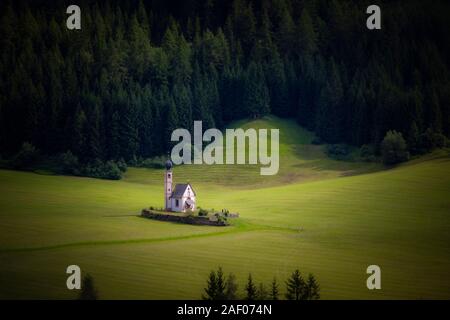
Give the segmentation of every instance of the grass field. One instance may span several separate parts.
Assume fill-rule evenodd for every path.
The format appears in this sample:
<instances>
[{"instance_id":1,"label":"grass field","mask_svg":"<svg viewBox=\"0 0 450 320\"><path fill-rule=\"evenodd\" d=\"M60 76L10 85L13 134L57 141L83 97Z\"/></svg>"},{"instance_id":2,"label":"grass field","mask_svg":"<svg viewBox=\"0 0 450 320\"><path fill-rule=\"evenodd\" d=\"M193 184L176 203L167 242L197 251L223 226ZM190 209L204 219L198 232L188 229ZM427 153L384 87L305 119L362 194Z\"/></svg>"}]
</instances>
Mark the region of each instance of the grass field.
<instances>
[{"instance_id":1,"label":"grass field","mask_svg":"<svg viewBox=\"0 0 450 320\"><path fill-rule=\"evenodd\" d=\"M280 127L280 173L275 176L259 176L259 166L177 166L174 171L174 182L191 182L197 193L199 206L240 212L241 216L233 225L225 228L183 225L149 220L137 216L143 207L163 205L163 170L130 168L122 181L111 181L0 170L0 298L75 298L77 293L66 289L66 266L76 264L93 275L101 298L168 299L199 299L209 270L221 265L225 272L236 273L241 290L250 271L257 282L263 281L268 284L275 275L281 283L296 267L304 273L314 272L321 286L323 299L412 299L429 298L450 299L450 157L447 151L441 151L387 171L377 164L335 161L326 157L321 146L310 145L313 135L292 122L271 117L249 123L236 123L235 126L262 128ZM369 291L366 287L366 267L372 264L380 265L382 272L382 291Z\"/></svg>"}]
</instances>

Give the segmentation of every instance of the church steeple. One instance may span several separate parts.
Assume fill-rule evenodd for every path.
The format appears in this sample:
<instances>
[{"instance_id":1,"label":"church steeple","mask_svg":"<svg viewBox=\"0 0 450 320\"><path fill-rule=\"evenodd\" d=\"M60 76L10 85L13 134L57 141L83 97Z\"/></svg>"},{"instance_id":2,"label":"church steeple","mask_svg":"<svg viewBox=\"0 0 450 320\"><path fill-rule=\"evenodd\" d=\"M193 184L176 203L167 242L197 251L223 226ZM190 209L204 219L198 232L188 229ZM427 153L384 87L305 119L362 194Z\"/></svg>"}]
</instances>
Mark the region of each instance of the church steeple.
<instances>
[{"instance_id":1,"label":"church steeple","mask_svg":"<svg viewBox=\"0 0 450 320\"><path fill-rule=\"evenodd\" d=\"M171 205L171 200L170 200L173 190L172 185L173 177L172 170L173 164L169 158L166 162L165 165L166 169L165 174L164 184L165 190L165 209L166 211L170 211L172 210Z\"/></svg>"}]
</instances>

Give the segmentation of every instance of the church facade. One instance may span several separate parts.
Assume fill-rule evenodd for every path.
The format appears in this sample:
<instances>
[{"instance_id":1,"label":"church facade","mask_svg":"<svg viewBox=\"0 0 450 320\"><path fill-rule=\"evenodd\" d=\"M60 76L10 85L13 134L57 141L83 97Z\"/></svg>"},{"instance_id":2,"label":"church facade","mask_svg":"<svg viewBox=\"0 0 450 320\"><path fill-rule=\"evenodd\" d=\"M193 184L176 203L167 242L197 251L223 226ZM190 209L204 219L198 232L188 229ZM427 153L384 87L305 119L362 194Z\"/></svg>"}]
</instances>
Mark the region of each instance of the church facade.
<instances>
[{"instance_id":1,"label":"church facade","mask_svg":"<svg viewBox=\"0 0 450 320\"><path fill-rule=\"evenodd\" d=\"M173 188L173 170L172 172L173 165L171 161L167 159L166 166L165 177L164 181L165 191L165 210L168 211L181 212L192 211L196 209L196 194L190 183L182 184L176 184Z\"/></svg>"}]
</instances>

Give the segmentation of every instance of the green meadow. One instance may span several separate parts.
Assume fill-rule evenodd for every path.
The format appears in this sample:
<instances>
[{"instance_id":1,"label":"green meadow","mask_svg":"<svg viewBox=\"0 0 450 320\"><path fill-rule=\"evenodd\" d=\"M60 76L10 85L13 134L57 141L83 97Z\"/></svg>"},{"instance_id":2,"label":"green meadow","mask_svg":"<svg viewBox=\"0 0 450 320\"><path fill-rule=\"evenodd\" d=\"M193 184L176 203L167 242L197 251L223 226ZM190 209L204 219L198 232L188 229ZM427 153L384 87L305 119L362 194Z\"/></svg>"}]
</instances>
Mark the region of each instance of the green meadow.
<instances>
[{"instance_id":1,"label":"green meadow","mask_svg":"<svg viewBox=\"0 0 450 320\"><path fill-rule=\"evenodd\" d=\"M200 299L209 270L222 266L225 272L235 272L242 293L249 271L257 282L270 283L275 275L284 294L284 279L297 267L304 274L313 273L320 283L322 299L450 299L450 156L448 151L442 150L388 170L379 164L337 161L326 157L323 146L312 145L313 134L299 127L292 121L268 117L257 121L234 123L235 127L280 128L280 171L276 176L260 176L259 166L213 165L184 165L174 167L174 183L190 182L197 193L197 204L203 208L228 209L241 215L228 227L193 226L149 220L138 216L142 208L152 206L163 207L163 170L136 168L129 168L123 180L115 181L0 170L0 299L74 299L78 293L66 289L67 265L78 264L84 273L92 273L101 299ZM366 267L373 264L380 265L382 274L382 290L369 291L366 286Z\"/></svg>"}]
</instances>

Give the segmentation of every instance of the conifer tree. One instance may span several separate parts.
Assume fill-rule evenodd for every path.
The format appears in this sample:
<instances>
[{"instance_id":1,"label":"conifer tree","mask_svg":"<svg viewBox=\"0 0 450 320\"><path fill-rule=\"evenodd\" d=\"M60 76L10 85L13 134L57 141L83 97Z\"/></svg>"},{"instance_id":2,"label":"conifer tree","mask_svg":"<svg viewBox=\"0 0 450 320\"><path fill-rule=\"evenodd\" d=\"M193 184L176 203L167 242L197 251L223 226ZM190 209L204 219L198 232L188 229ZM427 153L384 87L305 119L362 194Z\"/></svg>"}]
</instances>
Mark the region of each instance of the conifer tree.
<instances>
[{"instance_id":1,"label":"conifer tree","mask_svg":"<svg viewBox=\"0 0 450 320\"><path fill-rule=\"evenodd\" d=\"M217 296L217 280L216 273L215 271L211 271L209 275L209 277L207 281L207 287L204 289L205 293L202 297L203 297L203 300L215 300Z\"/></svg>"},{"instance_id":2,"label":"conifer tree","mask_svg":"<svg viewBox=\"0 0 450 320\"><path fill-rule=\"evenodd\" d=\"M108 150L109 158L117 160L121 157L120 151L120 147L119 143L120 139L120 116L117 110L116 110L112 113L108 128L108 139L109 141L108 146Z\"/></svg>"},{"instance_id":3,"label":"conifer tree","mask_svg":"<svg viewBox=\"0 0 450 320\"><path fill-rule=\"evenodd\" d=\"M289 300L305 300L306 296L306 284L300 273L298 269L292 273L290 278L286 281L287 292L286 293L286 298Z\"/></svg>"},{"instance_id":4,"label":"conifer tree","mask_svg":"<svg viewBox=\"0 0 450 320\"><path fill-rule=\"evenodd\" d=\"M226 281L224 277L223 271L221 267L219 267L216 273L217 292L216 297L217 300L224 300L226 296Z\"/></svg>"},{"instance_id":5,"label":"conifer tree","mask_svg":"<svg viewBox=\"0 0 450 320\"><path fill-rule=\"evenodd\" d=\"M87 155L86 146L86 141L87 137L86 133L87 129L87 119L83 109L78 105L74 120L72 136L72 150L83 159L86 159Z\"/></svg>"},{"instance_id":6,"label":"conifer tree","mask_svg":"<svg viewBox=\"0 0 450 320\"><path fill-rule=\"evenodd\" d=\"M278 284L276 278L274 278L271 284L271 288L270 297L271 300L278 300L279 298L279 293Z\"/></svg>"},{"instance_id":7,"label":"conifer tree","mask_svg":"<svg viewBox=\"0 0 450 320\"><path fill-rule=\"evenodd\" d=\"M246 300L256 300L257 298L257 289L253 281L251 273L250 273L248 277L248 280L245 288L246 294Z\"/></svg>"},{"instance_id":8,"label":"conifer tree","mask_svg":"<svg viewBox=\"0 0 450 320\"><path fill-rule=\"evenodd\" d=\"M315 278L312 274L309 274L306 283L306 299L309 300L316 300L320 299L320 288Z\"/></svg>"},{"instance_id":9,"label":"conifer tree","mask_svg":"<svg viewBox=\"0 0 450 320\"><path fill-rule=\"evenodd\" d=\"M270 90L270 99L272 111L274 113L281 116L286 116L289 114L288 107L288 89L284 65L282 61L276 48L273 48L271 54L271 59L270 64L269 71L267 75L268 83Z\"/></svg>"},{"instance_id":10,"label":"conifer tree","mask_svg":"<svg viewBox=\"0 0 450 320\"><path fill-rule=\"evenodd\" d=\"M167 110L168 108L167 115L167 121L165 126L166 130L166 141L170 142L171 135L174 130L178 128L178 124L179 122L177 110L175 104L171 98L167 101Z\"/></svg>"},{"instance_id":11,"label":"conifer tree","mask_svg":"<svg viewBox=\"0 0 450 320\"><path fill-rule=\"evenodd\" d=\"M227 278L226 282L225 299L228 300L235 300L239 297L237 297L238 286L236 282L236 278L234 274L230 273Z\"/></svg>"},{"instance_id":12,"label":"conifer tree","mask_svg":"<svg viewBox=\"0 0 450 320\"><path fill-rule=\"evenodd\" d=\"M268 300L269 295L265 286L263 283L260 283L257 289L256 296L258 301L259 300Z\"/></svg>"},{"instance_id":13,"label":"conifer tree","mask_svg":"<svg viewBox=\"0 0 450 320\"><path fill-rule=\"evenodd\" d=\"M98 298L98 293L96 288L95 287L94 281L93 277L89 274L87 274L83 279L80 293L79 298L79 300L97 300Z\"/></svg>"},{"instance_id":14,"label":"conifer tree","mask_svg":"<svg viewBox=\"0 0 450 320\"><path fill-rule=\"evenodd\" d=\"M251 62L246 73L244 80L244 88L243 105L246 111L246 116L254 118L259 117L265 115L270 112L270 99L268 90L264 76L262 71L261 66L253 62Z\"/></svg>"},{"instance_id":15,"label":"conifer tree","mask_svg":"<svg viewBox=\"0 0 450 320\"><path fill-rule=\"evenodd\" d=\"M299 47L301 54L308 55L310 56L316 53L317 49L317 36L313 24L311 17L307 8L303 8L298 27L299 41Z\"/></svg>"}]
</instances>

